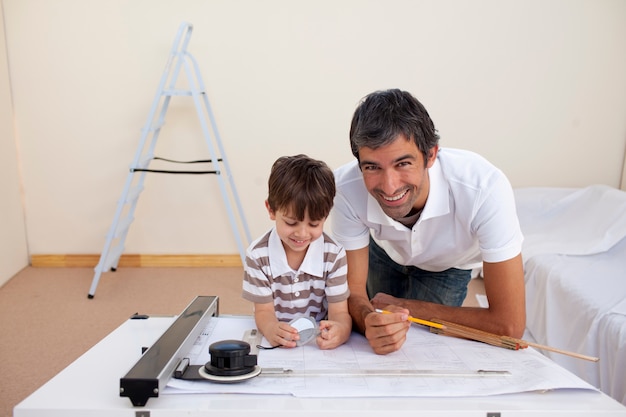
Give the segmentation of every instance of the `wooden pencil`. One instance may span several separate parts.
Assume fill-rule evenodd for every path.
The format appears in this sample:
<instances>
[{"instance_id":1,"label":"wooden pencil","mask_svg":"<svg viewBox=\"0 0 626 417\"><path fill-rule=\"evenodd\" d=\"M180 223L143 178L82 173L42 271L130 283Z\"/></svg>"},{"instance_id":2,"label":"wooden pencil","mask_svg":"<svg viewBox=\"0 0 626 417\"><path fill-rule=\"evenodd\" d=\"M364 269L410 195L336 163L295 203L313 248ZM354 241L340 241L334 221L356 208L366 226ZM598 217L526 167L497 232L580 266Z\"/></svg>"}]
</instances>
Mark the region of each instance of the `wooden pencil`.
<instances>
[{"instance_id":1,"label":"wooden pencil","mask_svg":"<svg viewBox=\"0 0 626 417\"><path fill-rule=\"evenodd\" d=\"M437 319L431 319L430 321L409 316L408 321L429 327L432 333L457 337L478 341L495 346L508 349L515 350L523 349L531 346L536 348L570 356L576 358L595 362L599 361L599 358L585 355L527 341L507 336L498 335L466 326ZM390 312L385 310L375 309L377 313L389 314Z\"/></svg>"},{"instance_id":2,"label":"wooden pencil","mask_svg":"<svg viewBox=\"0 0 626 417\"><path fill-rule=\"evenodd\" d=\"M432 319L431 322L442 324L444 328L437 328L431 327L431 332L439 334L454 336L478 341L500 347L515 350L523 349L531 346L541 350L545 350L577 358L594 362L599 361L599 358L585 355L531 342L520 339L507 336L502 336L465 326L438 319Z\"/></svg>"}]
</instances>

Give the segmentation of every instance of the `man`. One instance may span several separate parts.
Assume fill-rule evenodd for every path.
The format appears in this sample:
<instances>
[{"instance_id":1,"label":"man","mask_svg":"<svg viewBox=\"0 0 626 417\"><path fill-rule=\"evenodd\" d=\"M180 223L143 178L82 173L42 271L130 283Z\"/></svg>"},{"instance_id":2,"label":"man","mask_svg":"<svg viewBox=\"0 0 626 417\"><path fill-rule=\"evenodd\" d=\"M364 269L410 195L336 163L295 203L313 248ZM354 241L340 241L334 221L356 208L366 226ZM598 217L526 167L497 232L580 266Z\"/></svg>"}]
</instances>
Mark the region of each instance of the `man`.
<instances>
[{"instance_id":1,"label":"man","mask_svg":"<svg viewBox=\"0 0 626 417\"><path fill-rule=\"evenodd\" d=\"M525 327L525 294L521 254L522 236L517 218L512 188L504 174L483 158L468 151L439 148L437 131L425 108L409 93L398 90L373 92L363 100L354 113L350 131L351 148L356 160L335 170L337 193L331 217L333 235L346 250L348 263L349 307L355 329L365 334L375 353L384 354L398 350L404 342L409 328L408 315L424 319L440 319L502 335L521 337ZM471 269L482 268L489 308L461 307L471 278ZM392 314L378 314L375 309L387 309Z\"/></svg>"}]
</instances>

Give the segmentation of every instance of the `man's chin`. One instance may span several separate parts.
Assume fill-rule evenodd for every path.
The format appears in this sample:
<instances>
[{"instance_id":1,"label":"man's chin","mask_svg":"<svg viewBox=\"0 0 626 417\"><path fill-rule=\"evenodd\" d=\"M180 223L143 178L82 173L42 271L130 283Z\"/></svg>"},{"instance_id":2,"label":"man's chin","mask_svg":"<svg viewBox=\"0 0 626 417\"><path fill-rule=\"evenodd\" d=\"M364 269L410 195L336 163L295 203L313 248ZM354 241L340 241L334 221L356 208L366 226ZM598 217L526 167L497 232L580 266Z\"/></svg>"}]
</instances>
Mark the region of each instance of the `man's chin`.
<instances>
[{"instance_id":1,"label":"man's chin","mask_svg":"<svg viewBox=\"0 0 626 417\"><path fill-rule=\"evenodd\" d=\"M408 209L401 207L395 207L381 206L382 209L385 214L389 217L397 221L400 219L404 218L410 212L410 208Z\"/></svg>"}]
</instances>

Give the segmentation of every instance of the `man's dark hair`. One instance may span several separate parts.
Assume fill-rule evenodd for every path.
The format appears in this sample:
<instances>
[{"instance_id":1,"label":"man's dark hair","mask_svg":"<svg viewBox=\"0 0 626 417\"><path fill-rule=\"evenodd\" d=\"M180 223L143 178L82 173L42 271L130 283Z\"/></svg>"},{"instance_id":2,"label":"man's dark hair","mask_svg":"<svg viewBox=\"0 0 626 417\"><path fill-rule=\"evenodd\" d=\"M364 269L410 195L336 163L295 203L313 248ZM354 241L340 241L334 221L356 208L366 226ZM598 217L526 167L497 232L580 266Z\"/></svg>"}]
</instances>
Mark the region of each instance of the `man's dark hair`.
<instances>
[{"instance_id":1,"label":"man's dark hair","mask_svg":"<svg viewBox=\"0 0 626 417\"><path fill-rule=\"evenodd\" d=\"M272 167L268 183L268 204L273 211L282 210L287 212L301 222L307 212L311 220L318 221L327 217L333 205L333 201L336 193L334 175L331 169L322 161L316 160L301 154L293 156L284 156L276 160Z\"/></svg>"},{"instance_id":2,"label":"man's dark hair","mask_svg":"<svg viewBox=\"0 0 626 417\"><path fill-rule=\"evenodd\" d=\"M395 140L399 135L403 135L406 139L414 141L426 160L429 156L430 150L438 144L439 136L433 122L425 108L418 100L409 93L398 89L392 89L383 91L377 91L366 96L356 109L352 120L350 132L350 143L352 152L358 161L359 156L358 152L361 147L366 147L375 149L388 144Z\"/></svg>"}]
</instances>

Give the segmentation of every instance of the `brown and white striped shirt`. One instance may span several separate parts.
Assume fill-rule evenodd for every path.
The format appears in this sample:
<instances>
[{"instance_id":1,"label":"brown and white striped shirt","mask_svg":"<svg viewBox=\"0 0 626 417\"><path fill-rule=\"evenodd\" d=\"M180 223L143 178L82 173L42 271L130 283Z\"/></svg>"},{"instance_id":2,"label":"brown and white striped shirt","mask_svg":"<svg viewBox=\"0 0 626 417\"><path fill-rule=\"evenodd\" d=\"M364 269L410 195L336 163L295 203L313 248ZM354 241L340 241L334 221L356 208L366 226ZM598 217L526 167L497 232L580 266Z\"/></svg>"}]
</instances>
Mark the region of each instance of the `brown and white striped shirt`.
<instances>
[{"instance_id":1,"label":"brown and white striped shirt","mask_svg":"<svg viewBox=\"0 0 626 417\"><path fill-rule=\"evenodd\" d=\"M277 232L273 228L251 244L247 251L244 269L243 298L256 303L268 303L273 301L278 321L289 321L300 316L309 316L318 321L326 318L328 311L328 303L344 301L350 296L347 281L347 264L345 250L325 233L309 245L304 259L298 271L294 271L288 264L284 249Z\"/></svg>"}]
</instances>

